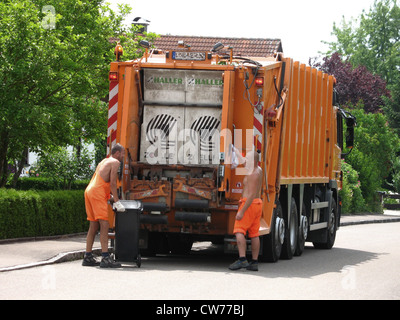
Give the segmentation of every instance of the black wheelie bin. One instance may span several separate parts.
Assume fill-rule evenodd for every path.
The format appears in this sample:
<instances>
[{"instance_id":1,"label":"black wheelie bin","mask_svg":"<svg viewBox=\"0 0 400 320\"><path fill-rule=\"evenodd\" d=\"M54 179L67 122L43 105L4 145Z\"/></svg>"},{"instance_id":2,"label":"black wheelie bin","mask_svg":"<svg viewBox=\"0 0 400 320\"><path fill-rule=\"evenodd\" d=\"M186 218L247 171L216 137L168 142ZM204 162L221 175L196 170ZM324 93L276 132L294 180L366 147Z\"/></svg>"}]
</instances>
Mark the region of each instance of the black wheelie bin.
<instances>
[{"instance_id":1,"label":"black wheelie bin","mask_svg":"<svg viewBox=\"0 0 400 320\"><path fill-rule=\"evenodd\" d=\"M142 202L134 200L120 200L121 204L125 207L125 212L119 212L115 211L115 240L114 249L116 262L136 262L136 264L140 269L141 263L141 258L139 250L139 239L140 217L143 210Z\"/></svg>"}]
</instances>

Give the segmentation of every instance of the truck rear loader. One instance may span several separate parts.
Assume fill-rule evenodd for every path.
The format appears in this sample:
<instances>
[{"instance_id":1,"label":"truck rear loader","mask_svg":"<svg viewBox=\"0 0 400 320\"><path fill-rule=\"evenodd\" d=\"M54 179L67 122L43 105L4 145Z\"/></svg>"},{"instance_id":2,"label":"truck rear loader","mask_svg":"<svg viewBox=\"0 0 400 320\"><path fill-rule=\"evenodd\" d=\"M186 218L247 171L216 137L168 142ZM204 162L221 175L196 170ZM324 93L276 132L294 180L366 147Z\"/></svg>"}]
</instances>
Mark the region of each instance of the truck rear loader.
<instances>
[{"instance_id":1,"label":"truck rear loader","mask_svg":"<svg viewBox=\"0 0 400 320\"><path fill-rule=\"evenodd\" d=\"M246 173L242 157L234 155L237 149L244 157L251 150L259 152L259 165L264 173L260 198L263 202L260 233L261 237L260 260L274 262L281 258L290 259L295 255L302 255L306 241L312 242L316 248L332 248L340 222L341 206L339 194L342 184L341 160L343 145L343 121L347 124L347 147L352 147L354 118L338 106L335 91L335 78L277 53L272 57L259 58L235 56L232 48L219 43L205 52L192 51L189 46L163 51L151 49L149 43L141 42L147 48L142 58L132 61L118 61L123 48L118 44L116 48L116 59L110 66L110 81L108 127L108 151L116 142L126 147L126 155L119 172L118 188L120 199L141 201L143 208L140 221L140 242L142 250L149 253L189 253L194 241L210 241L223 244L226 251L235 250L233 228ZM109 219L110 227L114 229L114 212L110 209Z\"/></svg>"}]
</instances>

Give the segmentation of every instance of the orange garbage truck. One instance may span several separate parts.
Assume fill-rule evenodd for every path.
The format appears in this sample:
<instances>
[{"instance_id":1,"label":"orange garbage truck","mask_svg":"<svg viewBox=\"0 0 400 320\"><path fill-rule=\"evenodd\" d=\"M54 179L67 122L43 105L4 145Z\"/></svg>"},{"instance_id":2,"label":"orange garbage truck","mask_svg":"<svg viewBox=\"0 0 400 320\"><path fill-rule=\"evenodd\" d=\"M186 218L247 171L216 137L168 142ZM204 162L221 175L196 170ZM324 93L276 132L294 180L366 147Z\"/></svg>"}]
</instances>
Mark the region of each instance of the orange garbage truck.
<instances>
[{"instance_id":1,"label":"orange garbage truck","mask_svg":"<svg viewBox=\"0 0 400 320\"><path fill-rule=\"evenodd\" d=\"M233 228L246 174L241 155L245 156L249 151L258 151L259 165L263 173L261 196L263 206L260 231L261 239L260 260L274 262L281 258L290 259L295 255L302 255L306 241L312 242L316 248L332 248L340 222L341 206L339 194L342 184L341 162L345 122L347 127L346 146L351 148L355 119L337 105L334 77L276 53L273 57L259 58L235 56L232 48L219 43L205 52L192 51L189 46L163 51L151 49L149 43L143 41L146 52L140 59L129 61L118 61L123 48L118 45L116 49L116 61L111 62L109 77L108 152L115 143L121 143L127 151L119 172L118 191L121 199L140 201L144 207L140 219L140 247L147 253L189 253L195 240L224 244L225 251L235 250ZM110 210L110 227L114 228L114 212Z\"/></svg>"}]
</instances>

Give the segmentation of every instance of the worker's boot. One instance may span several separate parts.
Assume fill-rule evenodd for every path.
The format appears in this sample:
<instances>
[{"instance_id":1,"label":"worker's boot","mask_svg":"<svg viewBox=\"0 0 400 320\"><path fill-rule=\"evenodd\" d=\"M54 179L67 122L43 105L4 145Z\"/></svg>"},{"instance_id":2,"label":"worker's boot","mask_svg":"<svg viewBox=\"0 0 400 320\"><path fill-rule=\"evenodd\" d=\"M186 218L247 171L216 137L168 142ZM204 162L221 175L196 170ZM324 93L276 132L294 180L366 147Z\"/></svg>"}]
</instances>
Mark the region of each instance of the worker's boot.
<instances>
[{"instance_id":1,"label":"worker's boot","mask_svg":"<svg viewBox=\"0 0 400 320\"><path fill-rule=\"evenodd\" d=\"M98 266L101 264L92 256L94 255L89 254L85 254L84 258L82 262L82 266Z\"/></svg>"},{"instance_id":2,"label":"worker's boot","mask_svg":"<svg viewBox=\"0 0 400 320\"><path fill-rule=\"evenodd\" d=\"M258 271L258 262L256 261L251 261L247 267L246 268L247 270L254 271Z\"/></svg>"},{"instance_id":3,"label":"worker's boot","mask_svg":"<svg viewBox=\"0 0 400 320\"><path fill-rule=\"evenodd\" d=\"M246 268L250 265L249 264L247 260L248 259L239 259L230 265L229 268L231 270L238 270L242 268Z\"/></svg>"},{"instance_id":4,"label":"worker's boot","mask_svg":"<svg viewBox=\"0 0 400 320\"><path fill-rule=\"evenodd\" d=\"M100 268L120 268L121 266L121 264L117 262L116 262L112 259L110 255L107 256L102 258L100 265Z\"/></svg>"}]
</instances>

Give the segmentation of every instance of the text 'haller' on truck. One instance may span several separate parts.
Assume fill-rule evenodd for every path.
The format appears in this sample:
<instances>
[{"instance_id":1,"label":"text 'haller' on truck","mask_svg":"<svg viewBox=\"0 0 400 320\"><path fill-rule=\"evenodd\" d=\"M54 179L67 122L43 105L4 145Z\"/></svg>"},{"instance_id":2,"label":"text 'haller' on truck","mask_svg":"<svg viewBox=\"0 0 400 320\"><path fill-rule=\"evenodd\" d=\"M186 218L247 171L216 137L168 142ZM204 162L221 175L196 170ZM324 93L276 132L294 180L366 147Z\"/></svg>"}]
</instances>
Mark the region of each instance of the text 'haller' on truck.
<instances>
[{"instance_id":1,"label":"text 'haller' on truck","mask_svg":"<svg viewBox=\"0 0 400 320\"><path fill-rule=\"evenodd\" d=\"M126 155L119 172L118 189L121 199L140 201L144 207L140 219L140 247L147 253L189 253L195 240L223 244L226 251L236 251L233 227L243 187L244 167L234 155L235 148L243 155L252 150L259 152L263 178L261 197L263 204L260 233L261 237L260 260L274 262L281 258L289 259L302 254L306 241L312 242L316 248L332 248L340 222L341 206L339 194L342 184L341 166L344 120L346 124L346 149L352 149L355 118L338 106L334 77L276 53L274 57L258 58L235 56L234 49L218 43L207 52L192 51L188 45L165 51L150 49L149 43L141 41L146 50L142 58L132 61L118 61L123 48L118 44L116 48L116 61L111 63L110 78L108 131L108 151L116 142L126 147ZM114 213L110 208L109 223L114 228Z\"/></svg>"}]
</instances>

